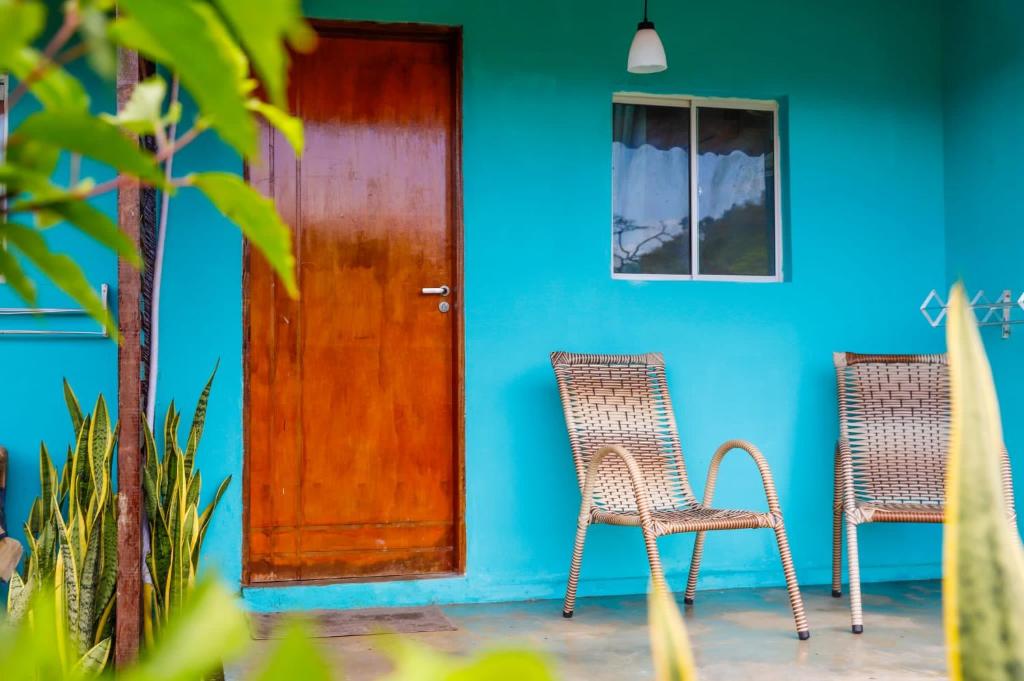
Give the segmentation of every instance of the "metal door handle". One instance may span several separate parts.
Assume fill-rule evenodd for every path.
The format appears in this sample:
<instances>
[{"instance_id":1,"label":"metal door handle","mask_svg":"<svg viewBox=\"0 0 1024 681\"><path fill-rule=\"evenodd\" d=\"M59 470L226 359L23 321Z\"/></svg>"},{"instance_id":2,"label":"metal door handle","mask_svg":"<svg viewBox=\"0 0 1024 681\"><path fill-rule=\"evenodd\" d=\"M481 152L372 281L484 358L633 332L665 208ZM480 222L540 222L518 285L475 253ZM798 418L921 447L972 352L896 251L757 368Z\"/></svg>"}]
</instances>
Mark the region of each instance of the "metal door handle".
<instances>
[{"instance_id":1,"label":"metal door handle","mask_svg":"<svg viewBox=\"0 0 1024 681\"><path fill-rule=\"evenodd\" d=\"M420 290L423 295L429 295L448 296L450 292L448 285L443 285L439 287L425 287Z\"/></svg>"}]
</instances>

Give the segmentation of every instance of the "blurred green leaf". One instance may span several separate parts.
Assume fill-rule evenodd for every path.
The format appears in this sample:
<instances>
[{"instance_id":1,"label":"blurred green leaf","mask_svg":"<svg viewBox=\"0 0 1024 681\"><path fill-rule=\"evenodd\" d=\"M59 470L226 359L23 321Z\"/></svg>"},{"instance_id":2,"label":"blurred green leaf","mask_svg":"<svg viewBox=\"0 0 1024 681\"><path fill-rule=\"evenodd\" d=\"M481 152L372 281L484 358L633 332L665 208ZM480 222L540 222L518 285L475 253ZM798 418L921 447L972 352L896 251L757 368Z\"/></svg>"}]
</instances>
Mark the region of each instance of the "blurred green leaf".
<instances>
[{"instance_id":1,"label":"blurred green leaf","mask_svg":"<svg viewBox=\"0 0 1024 681\"><path fill-rule=\"evenodd\" d=\"M683 620L672 595L665 587L655 584L649 593L648 604L649 633L656 681L696 681L697 675L692 652Z\"/></svg>"},{"instance_id":2,"label":"blurred green leaf","mask_svg":"<svg viewBox=\"0 0 1024 681\"><path fill-rule=\"evenodd\" d=\"M42 217L56 216L56 221L66 221L99 243L105 246L136 268L142 268L142 259L132 240L103 212L77 196L62 191L51 196L20 201L11 205L12 212L31 211Z\"/></svg>"},{"instance_id":3,"label":"blurred green leaf","mask_svg":"<svg viewBox=\"0 0 1024 681\"><path fill-rule=\"evenodd\" d=\"M68 112L86 112L89 107L89 98L80 82L61 67L54 65L46 65L45 70L36 71L43 68L44 58L41 53L29 47L24 47L9 54L6 64L12 74L22 81L28 81L28 89L46 109Z\"/></svg>"},{"instance_id":4,"label":"blurred green leaf","mask_svg":"<svg viewBox=\"0 0 1024 681\"><path fill-rule=\"evenodd\" d=\"M119 16L110 23L108 30L108 35L111 40L126 47L137 51L153 61L171 68L173 64L172 54L161 47L156 39L142 23L131 17Z\"/></svg>"},{"instance_id":5,"label":"blurred green leaf","mask_svg":"<svg viewBox=\"0 0 1024 681\"><path fill-rule=\"evenodd\" d=\"M7 161L9 166L33 172L45 178L50 176L55 172L60 156L60 149L46 142L32 139L16 137L9 142L7 149Z\"/></svg>"},{"instance_id":6,"label":"blurred green leaf","mask_svg":"<svg viewBox=\"0 0 1024 681\"><path fill-rule=\"evenodd\" d=\"M278 107L285 107L286 81L289 62L285 42L298 51L309 51L315 46L316 35L303 19L299 0L214 0L217 6L230 24L253 64L263 83L271 102Z\"/></svg>"},{"instance_id":7,"label":"blurred green leaf","mask_svg":"<svg viewBox=\"0 0 1024 681\"><path fill-rule=\"evenodd\" d=\"M304 143L303 125L301 119L290 115L286 112L272 105L255 98L250 98L247 103L247 108L259 114L284 135L298 157L303 153Z\"/></svg>"},{"instance_id":8,"label":"blurred green leaf","mask_svg":"<svg viewBox=\"0 0 1024 681\"><path fill-rule=\"evenodd\" d=\"M36 302L36 289L34 284L26 275L17 259L7 248L6 244L0 240L0 274L20 298L28 304L34 306Z\"/></svg>"},{"instance_id":9,"label":"blurred green leaf","mask_svg":"<svg viewBox=\"0 0 1024 681\"><path fill-rule=\"evenodd\" d=\"M238 176L230 173L210 172L190 175L190 183L196 187L227 217L238 226L246 237L265 257L281 279L291 297L298 297L298 288L295 276L295 262L290 231L278 215L272 200L261 195Z\"/></svg>"},{"instance_id":10,"label":"blurred green leaf","mask_svg":"<svg viewBox=\"0 0 1024 681\"><path fill-rule=\"evenodd\" d=\"M538 654L525 651L496 651L484 655L453 671L445 677L445 681L553 681L554 677L546 660Z\"/></svg>"},{"instance_id":11,"label":"blurred green leaf","mask_svg":"<svg viewBox=\"0 0 1024 681\"><path fill-rule=\"evenodd\" d=\"M31 44L43 29L45 22L45 8L42 3L29 0L0 0L0 67L10 67L10 59L23 48Z\"/></svg>"},{"instance_id":12,"label":"blurred green leaf","mask_svg":"<svg viewBox=\"0 0 1024 681\"><path fill-rule=\"evenodd\" d=\"M261 670L250 681L280 681L284 679L300 679L304 681L329 681L334 677L329 664L318 647L312 641L308 627L298 619L287 623L284 636L277 642Z\"/></svg>"},{"instance_id":13,"label":"blurred green leaf","mask_svg":"<svg viewBox=\"0 0 1024 681\"><path fill-rule=\"evenodd\" d=\"M115 75L117 66L116 49L109 38L109 7L99 6L94 3L79 3L84 6L79 10L80 18L80 34L88 50L87 55L90 64L97 73L106 78L111 78Z\"/></svg>"},{"instance_id":14,"label":"blurred green leaf","mask_svg":"<svg viewBox=\"0 0 1024 681\"><path fill-rule=\"evenodd\" d=\"M29 116L18 128L11 141L11 146L16 146L19 138L29 138L41 143L46 143L102 162L121 172L140 179L155 186L164 187L165 183L163 173L152 157L123 135L115 125L85 113L48 111L42 111Z\"/></svg>"},{"instance_id":15,"label":"blurred green leaf","mask_svg":"<svg viewBox=\"0 0 1024 681\"><path fill-rule=\"evenodd\" d=\"M225 661L233 659L246 648L250 638L247 620L234 597L214 579L208 578L199 582L183 606L162 631L157 645L149 649L140 666L119 675L125 681L193 681L204 678Z\"/></svg>"},{"instance_id":16,"label":"blurred green leaf","mask_svg":"<svg viewBox=\"0 0 1024 681\"><path fill-rule=\"evenodd\" d=\"M947 326L952 412L947 480L943 599L949 669L953 681L1019 681L1024 673L1024 549L1009 516L1001 479L1003 441L1000 414L993 379L973 314L962 284L957 284L951 292Z\"/></svg>"},{"instance_id":17,"label":"blurred green leaf","mask_svg":"<svg viewBox=\"0 0 1024 681\"><path fill-rule=\"evenodd\" d=\"M176 72L205 117L227 143L245 157L253 156L256 148L256 126L241 97L248 89L248 65L245 57L217 15L209 5L189 0L170 2L162 0L121 0L120 6L138 26L127 31L121 27L114 32L118 39Z\"/></svg>"},{"instance_id":18,"label":"blurred green leaf","mask_svg":"<svg viewBox=\"0 0 1024 681\"><path fill-rule=\"evenodd\" d=\"M79 266L69 256L52 252L39 232L31 228L11 223L0 223L0 238L7 242L8 248L12 247L21 253L47 277L56 285L82 306L91 317L108 328L111 333L119 342L120 338L116 323L109 310L105 309L99 297L86 278Z\"/></svg>"},{"instance_id":19,"label":"blurred green leaf","mask_svg":"<svg viewBox=\"0 0 1024 681\"><path fill-rule=\"evenodd\" d=\"M497 650L466 659L450 657L423 645L400 639L395 639L388 644L388 655L394 664L394 670L380 681L553 681L554 677L545 658L529 651Z\"/></svg>"},{"instance_id":20,"label":"blurred green leaf","mask_svg":"<svg viewBox=\"0 0 1024 681\"><path fill-rule=\"evenodd\" d=\"M103 115L104 120L122 127L140 135L153 134L158 127L164 127L180 118L181 106L176 102L165 115L163 111L163 103L167 93L167 84L161 76L154 75L139 83L134 89L121 111L115 117L108 114Z\"/></svg>"}]
</instances>

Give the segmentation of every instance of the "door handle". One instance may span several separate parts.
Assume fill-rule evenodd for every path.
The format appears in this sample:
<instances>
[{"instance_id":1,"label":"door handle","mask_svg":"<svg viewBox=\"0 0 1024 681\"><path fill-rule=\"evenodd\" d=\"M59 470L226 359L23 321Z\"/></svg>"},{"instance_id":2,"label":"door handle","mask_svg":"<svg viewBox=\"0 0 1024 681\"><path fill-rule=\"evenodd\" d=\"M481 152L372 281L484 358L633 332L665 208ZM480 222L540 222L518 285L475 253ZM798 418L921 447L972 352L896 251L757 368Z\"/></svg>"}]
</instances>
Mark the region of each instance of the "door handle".
<instances>
[{"instance_id":1,"label":"door handle","mask_svg":"<svg viewBox=\"0 0 1024 681\"><path fill-rule=\"evenodd\" d=\"M425 295L429 295L448 296L450 293L450 289L447 285L443 285L439 287L425 287L421 289L421 294Z\"/></svg>"}]
</instances>

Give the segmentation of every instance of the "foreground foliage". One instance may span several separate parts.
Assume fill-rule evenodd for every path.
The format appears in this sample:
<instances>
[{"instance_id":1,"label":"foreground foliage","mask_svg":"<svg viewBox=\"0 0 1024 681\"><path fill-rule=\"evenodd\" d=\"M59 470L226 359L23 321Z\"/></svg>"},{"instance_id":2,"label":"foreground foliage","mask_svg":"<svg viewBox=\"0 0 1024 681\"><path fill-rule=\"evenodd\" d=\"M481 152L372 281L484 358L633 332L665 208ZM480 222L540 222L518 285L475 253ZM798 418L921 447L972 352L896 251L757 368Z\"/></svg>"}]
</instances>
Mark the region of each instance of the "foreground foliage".
<instances>
[{"instance_id":1,"label":"foreground foliage","mask_svg":"<svg viewBox=\"0 0 1024 681\"><path fill-rule=\"evenodd\" d=\"M1000 477L1000 457L1003 445L999 408L991 372L964 288L958 284L951 293L947 331L953 411L947 489L947 520L944 543L944 613L950 674L955 681L1019 681L1024 678L1024 551L1019 537L1009 520Z\"/></svg>"},{"instance_id":2,"label":"foreground foliage","mask_svg":"<svg viewBox=\"0 0 1024 681\"><path fill-rule=\"evenodd\" d=\"M250 639L247 619L233 596L214 580L207 579L200 582L161 632L156 644L148 648L138 664L119 673L117 678L132 681L198 681L217 671L223 663L237 661L246 651ZM418 645L396 640L389 648L395 670L384 678L391 681L553 681L549 666L544 657L528 652L501 650L466 659L449 657ZM51 637L53 631L31 626L25 618L16 624L0 625L0 665L4 681L78 681L98 676L96 670L85 665L71 664L56 653ZM342 677L336 674L300 620L289 625L262 666L244 677L253 681L339 681ZM33 620L54 623L54 593L40 589L29 603Z\"/></svg>"},{"instance_id":3,"label":"foreground foliage","mask_svg":"<svg viewBox=\"0 0 1024 681\"><path fill-rule=\"evenodd\" d=\"M203 171L175 178L172 171L175 154L210 130L246 160L255 157L260 120L281 131L299 154L303 144L301 121L287 114L285 92L289 49L311 50L316 37L302 19L298 0L119 0L114 17L114 0L64 0L58 29L44 38L48 8L43 0L0 0L0 73L9 73L18 81L7 103L15 125L0 159L0 274L28 304L36 305L35 272L55 284L116 335L116 324L74 259L52 250L45 229L66 222L138 268L143 263L135 246L108 215L91 204L90 200L136 182L171 195L184 188L195 188L242 230L253 246L267 258L291 295L297 295L290 233L271 202L236 175ZM92 71L113 78L118 47L135 50L161 68L137 86L120 113L95 113L84 83L70 66L85 57ZM179 136L177 132L186 93L199 114ZM137 136L152 136L154 150L138 146ZM20 105L27 94L36 100L22 118ZM66 176L56 177L62 158L67 164Z\"/></svg>"},{"instance_id":4,"label":"foreground foliage","mask_svg":"<svg viewBox=\"0 0 1024 681\"><path fill-rule=\"evenodd\" d=\"M65 380L64 393L76 437L74 445L68 447L66 460L59 478L45 445L41 444L39 457L41 492L33 504L24 529L29 549L23 576L17 573L12 576L8 597L8 614L15 621L24 620L33 591L47 591L54 600L45 616L37 616L25 624L51 640L56 655L65 667L80 665L85 669L98 670L105 666L110 649L113 630L117 556L116 497L113 490L112 461L117 438L103 396L99 397L91 414L83 414L76 397Z\"/></svg>"}]
</instances>

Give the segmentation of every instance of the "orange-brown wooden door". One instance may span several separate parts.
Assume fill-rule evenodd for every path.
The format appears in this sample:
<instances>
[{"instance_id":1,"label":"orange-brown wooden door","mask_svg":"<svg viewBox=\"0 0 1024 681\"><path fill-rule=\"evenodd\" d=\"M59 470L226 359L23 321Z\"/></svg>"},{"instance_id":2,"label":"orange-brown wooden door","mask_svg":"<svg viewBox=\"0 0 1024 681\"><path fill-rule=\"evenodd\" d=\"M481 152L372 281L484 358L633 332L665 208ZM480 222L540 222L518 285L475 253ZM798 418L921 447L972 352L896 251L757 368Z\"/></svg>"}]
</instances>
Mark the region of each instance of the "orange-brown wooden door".
<instances>
[{"instance_id":1,"label":"orange-brown wooden door","mask_svg":"<svg viewBox=\"0 0 1024 681\"><path fill-rule=\"evenodd\" d=\"M291 105L306 127L305 153L298 159L280 135L264 129L262 162L249 169L250 182L273 199L294 234L301 299L291 300L259 254L247 253L246 299L247 485L246 579L249 583L432 574L459 570L461 534L459 289L458 192L458 33L446 31L378 33L366 28L324 27L315 53L296 57L292 68ZM451 288L447 296L424 293L422 288Z\"/></svg>"}]
</instances>

